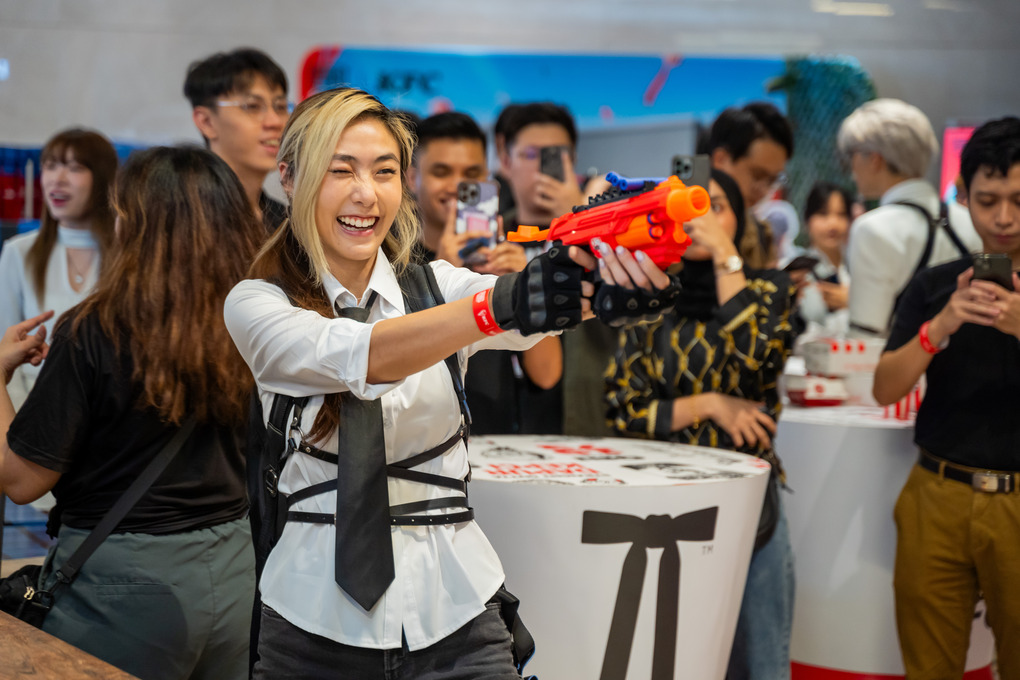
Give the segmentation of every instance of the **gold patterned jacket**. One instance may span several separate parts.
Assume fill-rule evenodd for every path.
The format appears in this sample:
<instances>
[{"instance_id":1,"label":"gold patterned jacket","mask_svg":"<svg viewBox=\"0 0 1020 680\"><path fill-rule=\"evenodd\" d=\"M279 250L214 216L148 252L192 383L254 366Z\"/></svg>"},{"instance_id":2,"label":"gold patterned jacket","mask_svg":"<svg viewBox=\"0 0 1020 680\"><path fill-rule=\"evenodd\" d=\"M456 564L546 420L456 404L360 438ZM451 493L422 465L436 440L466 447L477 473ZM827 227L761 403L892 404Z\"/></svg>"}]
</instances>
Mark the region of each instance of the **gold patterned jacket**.
<instances>
[{"instance_id":1,"label":"gold patterned jacket","mask_svg":"<svg viewBox=\"0 0 1020 680\"><path fill-rule=\"evenodd\" d=\"M620 332L617 349L606 373L608 411L607 418L611 427L624 435L672 441L741 451L762 457L777 467L778 461L773 450L755 446L737 449L727 432L710 420L676 431L672 430L672 402L676 399L709 391L764 402L767 413L776 421L782 408L776 384L794 342L793 312L795 289L786 273L774 270L747 271L748 285L721 307L706 321L678 317L676 313L668 314L658 321L626 328Z\"/></svg>"}]
</instances>

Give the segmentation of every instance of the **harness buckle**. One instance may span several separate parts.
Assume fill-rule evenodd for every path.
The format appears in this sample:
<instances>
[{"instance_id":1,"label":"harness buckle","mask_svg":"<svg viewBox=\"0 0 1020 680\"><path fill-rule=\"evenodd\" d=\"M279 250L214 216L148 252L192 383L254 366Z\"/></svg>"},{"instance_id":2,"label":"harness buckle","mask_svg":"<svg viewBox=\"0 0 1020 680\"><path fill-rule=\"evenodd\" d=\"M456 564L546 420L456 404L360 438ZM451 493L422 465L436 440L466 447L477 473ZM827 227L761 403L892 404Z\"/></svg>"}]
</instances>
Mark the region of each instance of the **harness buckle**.
<instances>
[{"instance_id":1,"label":"harness buckle","mask_svg":"<svg viewBox=\"0 0 1020 680\"><path fill-rule=\"evenodd\" d=\"M279 476L272 466L266 468L264 475L264 482L266 490L272 498L278 496L278 486Z\"/></svg>"}]
</instances>

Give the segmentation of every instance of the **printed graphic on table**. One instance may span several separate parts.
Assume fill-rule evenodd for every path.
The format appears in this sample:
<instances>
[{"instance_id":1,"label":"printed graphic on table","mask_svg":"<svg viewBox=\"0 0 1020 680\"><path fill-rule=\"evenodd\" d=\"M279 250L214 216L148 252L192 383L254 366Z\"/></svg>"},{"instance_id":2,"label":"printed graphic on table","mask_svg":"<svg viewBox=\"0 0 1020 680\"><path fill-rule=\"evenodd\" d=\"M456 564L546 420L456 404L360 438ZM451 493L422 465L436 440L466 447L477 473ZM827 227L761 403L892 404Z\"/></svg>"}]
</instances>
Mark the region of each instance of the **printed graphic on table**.
<instances>
[{"instance_id":1,"label":"printed graphic on table","mask_svg":"<svg viewBox=\"0 0 1020 680\"><path fill-rule=\"evenodd\" d=\"M723 679L768 475L769 464L749 456L712 449L645 440L523 436L473 437L469 446L472 474L469 497L478 521L502 560L508 589L521 599L521 615L536 639L538 651L526 671L539 677L589 679L679 678Z\"/></svg>"},{"instance_id":2,"label":"printed graphic on table","mask_svg":"<svg viewBox=\"0 0 1020 680\"><path fill-rule=\"evenodd\" d=\"M516 436L512 437L472 437L469 447L473 479L490 478L494 481L572 484L578 485L603 484L668 485L758 476L769 469L768 463L756 458L705 447L683 446L667 442L624 439L594 439L548 436Z\"/></svg>"}]
</instances>

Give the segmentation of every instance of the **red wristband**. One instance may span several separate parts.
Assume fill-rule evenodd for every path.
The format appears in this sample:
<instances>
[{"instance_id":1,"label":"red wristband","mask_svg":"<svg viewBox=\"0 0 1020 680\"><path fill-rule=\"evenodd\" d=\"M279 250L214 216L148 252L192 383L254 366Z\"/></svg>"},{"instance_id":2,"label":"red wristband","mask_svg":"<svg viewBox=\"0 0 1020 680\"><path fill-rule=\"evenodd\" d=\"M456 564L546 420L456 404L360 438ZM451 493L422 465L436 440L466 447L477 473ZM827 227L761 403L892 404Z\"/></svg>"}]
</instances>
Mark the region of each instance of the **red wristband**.
<instances>
[{"instance_id":1,"label":"red wristband","mask_svg":"<svg viewBox=\"0 0 1020 680\"><path fill-rule=\"evenodd\" d=\"M490 288L475 294L472 299L473 311L476 323L480 331L487 335L495 335L504 332L495 322L491 308L490 299L493 289Z\"/></svg>"},{"instance_id":2,"label":"red wristband","mask_svg":"<svg viewBox=\"0 0 1020 680\"><path fill-rule=\"evenodd\" d=\"M948 341L943 342L940 346L933 345L930 339L929 334L930 321L926 321L921 326L919 330L918 337L920 344L924 351L930 354L936 354L944 349L948 345Z\"/></svg>"}]
</instances>

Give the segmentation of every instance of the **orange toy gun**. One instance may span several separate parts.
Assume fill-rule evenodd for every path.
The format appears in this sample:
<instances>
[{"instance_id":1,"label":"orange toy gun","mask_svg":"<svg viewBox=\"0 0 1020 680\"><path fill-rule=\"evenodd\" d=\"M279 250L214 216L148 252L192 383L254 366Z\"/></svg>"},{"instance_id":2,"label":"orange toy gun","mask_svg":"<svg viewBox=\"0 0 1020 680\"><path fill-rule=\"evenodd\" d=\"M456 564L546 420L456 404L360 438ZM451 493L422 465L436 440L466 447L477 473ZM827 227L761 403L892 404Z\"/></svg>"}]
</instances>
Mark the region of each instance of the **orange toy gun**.
<instances>
[{"instance_id":1,"label":"orange toy gun","mask_svg":"<svg viewBox=\"0 0 1020 680\"><path fill-rule=\"evenodd\" d=\"M562 241L565 245L588 244L594 238L599 238L614 249L618 244L630 250L641 250L663 269L678 261L692 241L683 228L684 222L705 214L710 206L708 192L700 186L686 186L676 175L663 179L628 179L610 172L606 179L614 186L609 191L589 199L589 205L575 207L572 212L554 219L548 229L543 230L533 226L521 226L507 237L512 242L525 242L541 240Z\"/></svg>"}]
</instances>

